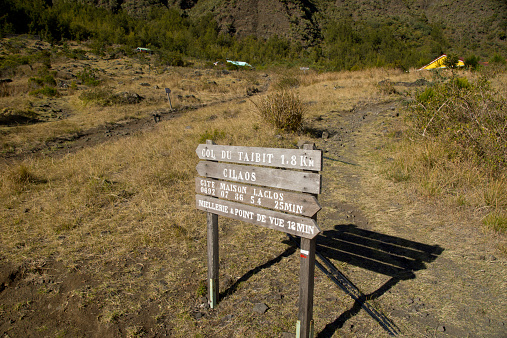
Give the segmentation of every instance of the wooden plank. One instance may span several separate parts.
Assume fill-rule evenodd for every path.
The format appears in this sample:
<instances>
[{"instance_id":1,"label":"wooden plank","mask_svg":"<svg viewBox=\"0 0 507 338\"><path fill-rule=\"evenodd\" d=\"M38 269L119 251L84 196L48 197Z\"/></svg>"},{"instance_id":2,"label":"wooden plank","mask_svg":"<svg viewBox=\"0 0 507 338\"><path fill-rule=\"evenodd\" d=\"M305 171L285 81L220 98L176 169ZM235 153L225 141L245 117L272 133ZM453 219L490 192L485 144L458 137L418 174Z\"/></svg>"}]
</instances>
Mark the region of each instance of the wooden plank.
<instances>
[{"instance_id":1,"label":"wooden plank","mask_svg":"<svg viewBox=\"0 0 507 338\"><path fill-rule=\"evenodd\" d=\"M213 178L265 186L315 194L319 194L321 189L321 178L320 174L308 172L296 171L268 168L249 166L238 165L226 163L220 163L208 161L200 161L196 168L199 175L209 178Z\"/></svg>"},{"instance_id":2,"label":"wooden plank","mask_svg":"<svg viewBox=\"0 0 507 338\"><path fill-rule=\"evenodd\" d=\"M216 145L201 144L196 148L196 152L200 159L207 160L236 163L263 166L278 167L292 169L301 169L315 171L322 171L322 150L270 148Z\"/></svg>"},{"instance_id":3,"label":"wooden plank","mask_svg":"<svg viewBox=\"0 0 507 338\"><path fill-rule=\"evenodd\" d=\"M306 238L314 238L321 231L316 223L313 219L255 207L225 200L221 200L213 197L200 195L196 194L196 208L208 212L234 219L247 222L294 235Z\"/></svg>"},{"instance_id":4,"label":"wooden plank","mask_svg":"<svg viewBox=\"0 0 507 338\"><path fill-rule=\"evenodd\" d=\"M315 215L321 208L316 198L312 195L285 191L235 183L208 178L195 177L195 189L196 193L225 199L229 200L277 210L309 217Z\"/></svg>"}]
</instances>

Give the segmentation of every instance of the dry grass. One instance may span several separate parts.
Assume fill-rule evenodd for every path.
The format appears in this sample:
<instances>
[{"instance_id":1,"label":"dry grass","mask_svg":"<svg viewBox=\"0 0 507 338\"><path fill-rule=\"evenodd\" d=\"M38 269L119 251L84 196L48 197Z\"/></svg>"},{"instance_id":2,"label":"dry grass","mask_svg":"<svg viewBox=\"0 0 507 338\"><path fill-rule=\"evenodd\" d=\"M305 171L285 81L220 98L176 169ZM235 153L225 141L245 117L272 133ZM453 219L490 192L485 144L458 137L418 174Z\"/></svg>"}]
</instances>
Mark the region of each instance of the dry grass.
<instances>
[{"instance_id":1,"label":"dry grass","mask_svg":"<svg viewBox=\"0 0 507 338\"><path fill-rule=\"evenodd\" d=\"M3 151L25 151L43 144L49 140L74 134L78 132L109 123L150 116L153 111L169 111L169 106L165 88L171 88L171 101L173 109L182 110L226 101L236 98L246 97L248 89L264 86L267 79L254 72L224 72L218 69L197 69L172 67L165 69L154 67L149 59L146 61L133 58L124 58L110 61L99 59L90 54L88 60L71 60L61 57L53 60L51 70L56 72L56 80L66 84L68 88L58 88L60 97L56 99L43 96L35 97L28 94L31 89L27 79L38 75L38 68L26 69L13 78L13 83L4 83L0 88L0 109L12 107L35 110L42 120L48 122L41 125L23 125L15 129L0 127L0 144ZM86 93L105 92L112 94L123 92L136 93L145 99L141 103L121 106L105 106L99 101L83 99ZM92 70L100 82L97 86L89 87L80 83L79 74L84 70Z\"/></svg>"},{"instance_id":2,"label":"dry grass","mask_svg":"<svg viewBox=\"0 0 507 338\"><path fill-rule=\"evenodd\" d=\"M254 113L252 103L232 99L245 96L248 87L264 85L265 77L256 72L236 72L218 75L217 71L173 68L164 73L125 59L107 63L112 76L106 76L103 86L113 86L115 90L135 91L147 99L138 105L102 107L92 103L85 104L77 97L84 88L64 94L57 103L72 112L65 120L11 128L2 135L2 142L28 148L46 139L128 118L145 116L155 110L168 108L164 88L171 88L175 107L210 104L186 113L175 119L160 122L151 132L143 132L82 150L59 158L44 157L2 164L0 171L0 259L13 265L50 260L61 262L70 271L78 271L92 275L96 282L72 291L71 299L84 309L101 300L98 316L100 323L111 324L155 303L154 318L169 318L176 336L219 336L225 332L242 336L252 335L252 326L265 336L275 336L284 331L293 331L296 318L299 270L296 254L279 260L261 274L255 274L220 304L220 309L198 322L191 315L192 307L202 290L202 283L206 278L206 231L204 214L196 210L193 185L198 161L195 151L197 144L210 135L216 137L219 144L271 147L294 147L301 135L280 134ZM496 229L505 228L505 215L499 212L505 205L505 181L489 182L465 165L439 169L441 149L436 144L418 145L400 143L401 149L418 155L407 157L402 152L392 155L394 160L385 173L394 180L407 181L417 172L426 180L420 189L425 195L433 195L443 190L464 206L486 207L497 212L483 219L486 224ZM369 70L371 71L320 74L314 73L300 74L298 92L303 102L308 105L310 117L336 110L349 110L362 102L392 99L387 95L379 95L376 85L380 80L415 81L421 74ZM250 270L274 259L288 248L282 242L283 234L225 219L220 221L221 262L226 262L220 279L234 282ZM272 309L263 316L253 317L250 309L253 302L262 301L266 295L279 295L283 289L284 299L270 304ZM316 324L320 329L350 307L343 303L334 315L324 313L316 306ZM0 107L24 105L25 94L16 94L0 99ZM321 292L337 298L344 296L324 278L320 276ZM126 327L126 335L137 336L144 334L142 327L133 322ZM132 80L132 72L125 66L142 68L142 79ZM336 188L336 201L344 201L343 192ZM222 321L228 313L236 316L232 322ZM97 60L96 67L103 67L107 61ZM191 103L186 95L194 95L197 100ZM229 285L222 283L220 292L225 291ZM141 81L150 83L150 87L140 86ZM30 97L28 102L41 103Z\"/></svg>"},{"instance_id":3,"label":"dry grass","mask_svg":"<svg viewBox=\"0 0 507 338\"><path fill-rule=\"evenodd\" d=\"M32 238L47 237L54 240L66 232L66 240L79 246L84 245L93 251L103 240L102 231L109 231L113 224L119 224L113 235L129 224L123 233L127 236L124 241L121 236L113 236L126 247L120 249L128 251L140 244L161 245L179 231L178 225L184 228L189 238L193 236L196 212L193 208L193 191L187 188L193 184L196 161L194 152L199 136L209 129L221 129L225 136L221 142L228 144L258 143L252 124L260 125L259 121L254 121L243 114L232 120L224 116L222 109L204 109L198 113L185 117L175 123L164 124L154 133L127 138L112 144L106 144L77 153L58 160L39 160L20 165L14 169L7 169L11 174L3 175L2 199L10 205L11 212L29 209L30 211L14 222L28 223L33 230ZM25 237L24 229L8 226L13 223L6 218L2 223L8 235L2 236L4 247L13 249ZM58 249L60 243L56 240L52 246L46 242L37 249L52 251ZM24 185L27 191L12 195L12 185ZM91 235L90 241L98 241L98 243L83 243L81 239L86 233ZM43 178L47 183L32 183L31 176ZM210 115L220 116L212 122L205 122ZM269 131L260 126L258 131L270 135ZM30 251L36 248L30 244ZM69 256L61 259L73 259ZM186 129L187 124L193 128Z\"/></svg>"},{"instance_id":4,"label":"dry grass","mask_svg":"<svg viewBox=\"0 0 507 338\"><path fill-rule=\"evenodd\" d=\"M83 308L98 298L103 302L99 320L104 323L115 322L124 315L139 312L141 303L150 297L160 301L162 296L158 282L161 269L166 270L163 279L167 285L181 285L192 290L204 277L206 229L203 214L195 209L193 188L197 159L195 148L207 131L220 131L220 144L243 144L262 146L289 146L293 139L276 139L274 130L262 122L257 115L250 114L251 108L246 102L242 104L228 103L195 110L177 119L158 124L154 132L140 134L86 149L58 159L42 158L6 165L1 170L1 185L0 242L2 259L16 264L45 257L61 262L70 269L77 269L101 276L98 285L78 295ZM196 296L194 292L183 297L176 297L160 312L160 316L177 314L174 325L181 326L181 332L195 332L188 315L188 303ZM124 261L138 260L144 247L162 252L149 259L150 273L141 277L135 265L122 272L123 277L118 278L112 267L122 266ZM240 275L244 269L242 257L237 257L235 274ZM22 143L30 139L21 133L14 133ZM157 260L157 256L171 258L171 262ZM225 229L225 238L237 233ZM280 242L277 235L267 242ZM230 222L223 222L221 226L231 228ZM132 327L127 330L133 334L138 328Z\"/></svg>"},{"instance_id":5,"label":"dry grass","mask_svg":"<svg viewBox=\"0 0 507 338\"><path fill-rule=\"evenodd\" d=\"M501 154L493 161L488 158L488 152L483 152L484 161L478 161L477 156L462 155L467 153L466 145L461 146L460 151L455 150L450 143L444 143L448 136L453 133L453 126L441 127L436 130L443 134L443 139L420 136L421 130L414 131L403 124L395 127L399 134L406 135L401 141L391 133L393 147L389 149L391 161L384 164L382 173L394 182L406 182L408 186L415 184L419 192L426 196L433 198L443 198L449 201L450 205L474 209L477 213L483 217L483 222L488 228L501 232L505 232L505 221L507 206L507 181L504 169L500 161L505 154ZM496 146L494 142L505 137L505 129L500 126L495 125L498 131L497 139L490 140L486 147L490 147L495 150L503 145ZM500 99L506 90L498 86L498 80L505 78L505 74L500 74L492 80L492 85L497 91ZM495 115L499 117L495 121L505 119L504 113L499 108ZM459 74L469 76L474 81L478 79L479 74L473 73ZM472 106L475 102L470 100L466 103ZM470 133L472 128L468 126L466 130ZM494 114L488 111L489 116ZM476 146L473 142L466 140ZM455 119L459 121L459 116ZM483 130L488 131L488 127ZM452 104L448 105L453 108Z\"/></svg>"},{"instance_id":6,"label":"dry grass","mask_svg":"<svg viewBox=\"0 0 507 338\"><path fill-rule=\"evenodd\" d=\"M203 214L195 209L193 188L197 158L195 151L196 145L210 134L219 137L216 143L271 147L292 147L298 142L298 135L285 134L277 138L277 131L252 112L252 103L230 99L246 97L248 87L262 87L266 79L262 74L251 72L233 72L226 74L214 70L172 69L160 74L143 66L140 79L132 80L127 64L137 67L133 60L119 60L98 88L110 87L115 91L132 91L146 98L141 104L105 107L78 99L81 92L94 89L79 86L77 90L63 90L59 101L30 97L25 93L15 93L0 100L1 107L50 105L65 108L70 114L61 120L52 120L38 124L4 128L2 142L19 150L31 149L53 138L125 119L143 117L156 110L168 108L164 88L172 88L173 108L213 104L186 113L178 118L157 124L153 132L135 134L116 141L90 147L63 157L29 159L16 163L3 164L1 168L0 257L14 265L29 261L51 260L63 263L67 268L96 276L97 283L87 288L74 290L73 296L83 309L100 299L102 304L99 314L100 323L113 323L126 315L139 312L142 303L156 301L164 305L156 312L158 317L174 317L173 325L181 335L203 332L189 315L189 304L193 303L200 284L205 278L206 229ZM227 274L233 280L285 250L281 234L250 225L240 225L228 219L220 222L223 241L233 250L224 250L223 257L228 263ZM291 330L294 322L294 307L292 303L278 308L269 315L284 317L276 327L277 332ZM293 286L289 293L297 296L297 270L290 267L298 262L292 257L270 273L283 270ZM251 280L257 287L248 290L250 297L271 292L257 276ZM210 335L220 334L219 318L209 318ZM233 312L238 299L231 295L233 302L224 304L224 313ZM181 288L192 291L165 297L160 287L167 292ZM127 334L141 334L137 325L127 327ZM261 331L270 332L274 329L258 322ZM106 61L87 62L100 69ZM248 321L248 310L242 313L241 321ZM67 66L63 60L53 68ZM263 243L259 251L254 238ZM250 328L246 326L239 331L250 332ZM139 86L142 81L151 86ZM245 261L245 249L250 259ZM80 60L75 65L82 67Z\"/></svg>"},{"instance_id":7,"label":"dry grass","mask_svg":"<svg viewBox=\"0 0 507 338\"><path fill-rule=\"evenodd\" d=\"M298 132L303 130L303 119L305 118L306 108L298 95L291 91L284 90L269 95L263 98L258 102L252 101L257 109L258 114L262 117L264 121L281 130L289 132Z\"/></svg>"}]
</instances>

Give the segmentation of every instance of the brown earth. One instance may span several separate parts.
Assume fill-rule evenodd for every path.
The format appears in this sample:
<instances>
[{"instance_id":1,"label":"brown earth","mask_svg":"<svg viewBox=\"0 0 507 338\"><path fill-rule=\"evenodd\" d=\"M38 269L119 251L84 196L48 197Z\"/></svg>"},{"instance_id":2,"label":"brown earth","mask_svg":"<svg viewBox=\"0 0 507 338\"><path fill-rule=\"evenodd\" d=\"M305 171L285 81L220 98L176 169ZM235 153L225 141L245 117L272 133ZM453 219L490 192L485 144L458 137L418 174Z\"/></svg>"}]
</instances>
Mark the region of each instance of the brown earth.
<instances>
[{"instance_id":1,"label":"brown earth","mask_svg":"<svg viewBox=\"0 0 507 338\"><path fill-rule=\"evenodd\" d=\"M434 198L424 196L411 186L385 180L380 173L382 163L390 161L383 150L387 143L394 142L402 134L398 127L404 114L398 102L373 99L366 102L356 102L354 109L325 111L308 123L308 131L318 148L324 151L323 191L319 198L323 206L318 218L323 234L319 236L317 249L361 291L368 303L392 323L403 337L506 337L507 328L506 265L505 237L481 229L480 215L467 209L449 205ZM165 250L144 246L106 262L98 269L91 269L93 258L76 261L69 267L49 256L15 265L0 255L0 337L145 337L178 336L190 331L201 337L291 337L295 323L289 322L297 311L299 260L295 246L282 235L253 230L240 243L227 241L237 229L232 221L222 222L221 300L217 309L210 310L204 297L206 236L195 237L184 251L170 245ZM346 337L387 336L386 332L360 306L316 268L314 313L316 337L342 336ZM46 156L57 156L126 136L141 130L149 131L180 117L191 110L187 108L175 111L161 111L161 122L157 125L151 116L127 122L100 126L32 151L15 155L17 160L42 153ZM269 235L280 239L260 259L252 253L257 249L255 243L265 241ZM239 275L234 274L232 265L235 260L244 262L247 258L258 262ZM178 264L169 271L164 265L178 256ZM103 301L130 305L121 310ZM64 247L69 239L62 234L58 239ZM100 233L103 238L113 237L108 230Z\"/></svg>"}]
</instances>

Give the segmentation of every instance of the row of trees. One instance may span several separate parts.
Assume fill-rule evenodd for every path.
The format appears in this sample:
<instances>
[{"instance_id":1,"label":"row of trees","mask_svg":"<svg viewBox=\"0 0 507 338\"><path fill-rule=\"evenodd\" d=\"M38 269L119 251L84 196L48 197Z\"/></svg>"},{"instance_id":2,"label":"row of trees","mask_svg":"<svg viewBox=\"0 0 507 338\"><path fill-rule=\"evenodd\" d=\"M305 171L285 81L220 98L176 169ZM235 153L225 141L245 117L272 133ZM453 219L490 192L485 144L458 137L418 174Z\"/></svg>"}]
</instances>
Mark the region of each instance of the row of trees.
<instances>
[{"instance_id":1,"label":"row of trees","mask_svg":"<svg viewBox=\"0 0 507 338\"><path fill-rule=\"evenodd\" d=\"M229 32L221 31L219 26L212 16L208 15L197 20L186 17L176 9L159 8L152 10L147 19L136 19L121 11L114 13L103 8L73 2L59 1L54 4L49 0L35 0L28 2L21 0L3 0L0 7L0 35L12 33L27 33L40 35L43 39L55 43L60 43L66 40L93 41L93 45L99 49L112 44L120 44L132 49L139 46L151 48L163 54L180 58L189 57L211 60L230 58L243 60L258 66L282 62L291 64L310 65L324 69L336 70L383 66L391 66L405 68L422 66L450 46L439 27L427 25L420 31L397 23L365 22L355 22L350 19L338 19L327 23L323 29L321 42L311 47L304 47L301 42L289 40L275 36L266 40L252 36L239 40Z\"/></svg>"}]
</instances>

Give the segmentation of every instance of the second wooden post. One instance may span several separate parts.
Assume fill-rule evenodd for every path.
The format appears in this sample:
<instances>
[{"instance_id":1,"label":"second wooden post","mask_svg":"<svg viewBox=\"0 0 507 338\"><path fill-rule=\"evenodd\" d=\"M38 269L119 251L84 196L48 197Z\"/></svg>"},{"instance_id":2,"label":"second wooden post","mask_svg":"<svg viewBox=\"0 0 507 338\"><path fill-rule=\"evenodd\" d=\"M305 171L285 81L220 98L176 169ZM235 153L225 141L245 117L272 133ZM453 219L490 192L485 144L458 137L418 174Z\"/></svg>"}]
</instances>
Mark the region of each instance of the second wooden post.
<instances>
[{"instance_id":1,"label":"second wooden post","mask_svg":"<svg viewBox=\"0 0 507 338\"><path fill-rule=\"evenodd\" d=\"M299 302L299 310L296 331L296 338L313 338L313 309L314 287L315 256L316 244L316 237L310 239L301 237L300 248L300 279ZM308 150L312 150L315 148L314 144L304 144L303 149ZM318 216L315 214L312 218L316 221Z\"/></svg>"}]
</instances>

